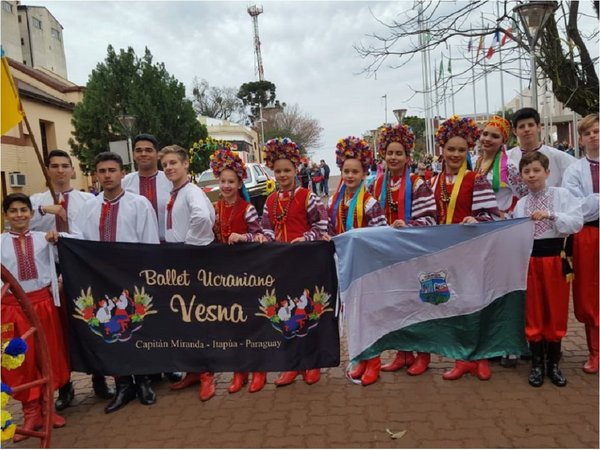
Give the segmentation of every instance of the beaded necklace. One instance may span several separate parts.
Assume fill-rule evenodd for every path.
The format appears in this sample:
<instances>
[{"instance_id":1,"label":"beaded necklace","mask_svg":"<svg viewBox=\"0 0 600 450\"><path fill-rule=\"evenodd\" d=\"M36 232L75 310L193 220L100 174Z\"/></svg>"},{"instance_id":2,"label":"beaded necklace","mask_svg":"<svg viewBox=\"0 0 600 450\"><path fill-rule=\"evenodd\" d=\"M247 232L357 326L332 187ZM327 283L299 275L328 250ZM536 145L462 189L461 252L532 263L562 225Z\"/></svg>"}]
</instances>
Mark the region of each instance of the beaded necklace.
<instances>
[{"instance_id":1,"label":"beaded necklace","mask_svg":"<svg viewBox=\"0 0 600 450\"><path fill-rule=\"evenodd\" d=\"M275 227L276 235L280 235L280 231L286 224L288 211L292 202L294 199L296 188L295 181L289 194L289 199L285 207L281 205L281 198L284 194L284 192L277 192L277 202L275 206L275 215L273 219L275 223Z\"/></svg>"},{"instance_id":2,"label":"beaded necklace","mask_svg":"<svg viewBox=\"0 0 600 450\"><path fill-rule=\"evenodd\" d=\"M240 201L238 196L235 201L232 205L227 204L224 199L219 202L219 228L220 238L221 242L226 243L225 240L228 239L231 234L231 225L234 218L237 212ZM230 214L226 224L224 222L224 210L230 210Z\"/></svg>"}]
</instances>

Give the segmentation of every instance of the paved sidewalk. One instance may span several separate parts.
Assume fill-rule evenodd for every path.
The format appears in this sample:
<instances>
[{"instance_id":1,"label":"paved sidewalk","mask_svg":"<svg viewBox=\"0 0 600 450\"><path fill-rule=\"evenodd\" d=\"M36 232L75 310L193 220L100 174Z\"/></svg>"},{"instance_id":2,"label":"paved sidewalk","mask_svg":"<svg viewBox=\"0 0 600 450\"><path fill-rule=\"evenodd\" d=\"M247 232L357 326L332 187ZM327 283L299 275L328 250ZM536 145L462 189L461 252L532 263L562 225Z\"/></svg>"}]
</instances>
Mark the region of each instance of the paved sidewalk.
<instances>
[{"instance_id":1,"label":"paved sidewalk","mask_svg":"<svg viewBox=\"0 0 600 450\"><path fill-rule=\"evenodd\" d=\"M106 402L93 397L89 376L74 374L76 395L73 406L63 412L68 424L65 428L54 430L52 448L289 448L298 447L321 448L339 447L410 448L598 448L598 376L584 374L580 369L587 356L583 326L571 318L568 336L564 342L563 373L568 377L568 387L557 388L548 381L538 390L527 385L529 363L521 361L516 369L506 369L492 363L493 376L489 382L483 382L468 375L455 382L442 381L441 374L453 364L447 359L435 357L429 371L419 377L412 377L403 372L383 373L380 382L368 387L354 385L345 378L341 367L324 370L319 384L309 386L300 381L290 386L277 389L272 383L277 374L269 374L269 384L260 393L250 394L245 390L231 396L226 390L232 374L218 374L217 396L204 404L197 399L197 388L171 392L166 381L157 384L158 403L152 406L143 406L135 401L122 410L109 415L102 413ZM39 440L31 439L18 445L8 444L7 448L24 448L38 445ZM407 430L403 438L392 440L386 429L396 432ZM20 421L17 404L10 407Z\"/></svg>"}]
</instances>

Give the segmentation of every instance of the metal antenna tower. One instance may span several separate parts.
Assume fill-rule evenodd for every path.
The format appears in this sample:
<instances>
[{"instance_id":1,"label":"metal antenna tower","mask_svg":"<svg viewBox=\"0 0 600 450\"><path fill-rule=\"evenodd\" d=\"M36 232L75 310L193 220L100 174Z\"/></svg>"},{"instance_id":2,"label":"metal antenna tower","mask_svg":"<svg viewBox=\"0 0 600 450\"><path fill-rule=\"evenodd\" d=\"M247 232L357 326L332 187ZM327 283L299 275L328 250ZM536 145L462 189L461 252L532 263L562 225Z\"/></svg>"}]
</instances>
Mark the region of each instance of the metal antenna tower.
<instances>
[{"instance_id":1,"label":"metal antenna tower","mask_svg":"<svg viewBox=\"0 0 600 450\"><path fill-rule=\"evenodd\" d=\"M264 73L261 54L259 33L258 24L258 17L263 11L263 7L254 5L248 7L247 10L248 13L252 18L254 29L254 39L256 59L256 68L258 73L259 81L264 81Z\"/></svg>"}]
</instances>

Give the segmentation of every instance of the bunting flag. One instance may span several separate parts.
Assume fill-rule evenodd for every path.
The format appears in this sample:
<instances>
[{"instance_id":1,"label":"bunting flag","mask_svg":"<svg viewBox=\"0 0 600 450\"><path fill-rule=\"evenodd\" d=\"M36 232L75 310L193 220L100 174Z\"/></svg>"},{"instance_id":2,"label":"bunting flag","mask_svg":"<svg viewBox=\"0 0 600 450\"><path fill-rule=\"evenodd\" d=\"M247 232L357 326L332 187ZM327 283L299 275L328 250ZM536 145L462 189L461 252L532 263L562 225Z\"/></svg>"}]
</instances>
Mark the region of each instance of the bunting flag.
<instances>
[{"instance_id":1,"label":"bunting flag","mask_svg":"<svg viewBox=\"0 0 600 450\"><path fill-rule=\"evenodd\" d=\"M23 120L24 114L22 110L17 89L11 74L7 58L3 55L0 62L2 63L1 70L1 135L4 135Z\"/></svg>"},{"instance_id":2,"label":"bunting flag","mask_svg":"<svg viewBox=\"0 0 600 450\"><path fill-rule=\"evenodd\" d=\"M528 262L533 244L533 222L527 218L468 225L450 225L396 229L385 227L356 229L333 238L338 256L338 276L347 334L349 358L354 361L376 357L384 350L401 349L436 353L453 359L474 360L509 354L523 354L527 347L525 336L525 300Z\"/></svg>"},{"instance_id":3,"label":"bunting flag","mask_svg":"<svg viewBox=\"0 0 600 450\"><path fill-rule=\"evenodd\" d=\"M473 40L469 39L467 49L468 52L471 52L472 50L472 41Z\"/></svg>"},{"instance_id":4,"label":"bunting flag","mask_svg":"<svg viewBox=\"0 0 600 450\"><path fill-rule=\"evenodd\" d=\"M495 50L493 46L492 47L491 45L486 54L486 58L489 59L491 59L495 53Z\"/></svg>"},{"instance_id":5,"label":"bunting flag","mask_svg":"<svg viewBox=\"0 0 600 450\"><path fill-rule=\"evenodd\" d=\"M507 40L511 38L513 29L512 27L511 27L507 29L501 41L501 46L503 46L507 41Z\"/></svg>"},{"instance_id":6,"label":"bunting flag","mask_svg":"<svg viewBox=\"0 0 600 450\"><path fill-rule=\"evenodd\" d=\"M500 42L500 34L499 30L495 30L494 37L491 45L487 52L486 57L488 59L492 58L495 53L495 46L499 44Z\"/></svg>"},{"instance_id":7,"label":"bunting flag","mask_svg":"<svg viewBox=\"0 0 600 450\"><path fill-rule=\"evenodd\" d=\"M477 52L478 55L484 48L484 42L485 38L483 34L482 36L480 36L479 44Z\"/></svg>"}]
</instances>

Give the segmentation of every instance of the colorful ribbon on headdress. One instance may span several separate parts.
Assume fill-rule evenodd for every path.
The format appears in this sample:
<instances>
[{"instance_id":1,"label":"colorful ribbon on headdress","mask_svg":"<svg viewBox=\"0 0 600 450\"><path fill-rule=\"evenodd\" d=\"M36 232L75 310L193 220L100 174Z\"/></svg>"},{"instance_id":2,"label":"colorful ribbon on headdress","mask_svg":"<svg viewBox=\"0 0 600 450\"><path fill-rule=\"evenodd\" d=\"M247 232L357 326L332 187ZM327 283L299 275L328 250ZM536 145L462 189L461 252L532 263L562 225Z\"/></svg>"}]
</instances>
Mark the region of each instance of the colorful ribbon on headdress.
<instances>
[{"instance_id":1,"label":"colorful ribbon on headdress","mask_svg":"<svg viewBox=\"0 0 600 450\"><path fill-rule=\"evenodd\" d=\"M402 185L398 193L397 202L398 206L403 205L403 210L398 212L398 217L403 219L407 224L411 217L412 195L412 188L409 165L407 163L402 181ZM381 190L381 194L379 203L384 211L386 207L387 189L389 178L389 172L387 169L384 174Z\"/></svg>"},{"instance_id":2,"label":"colorful ribbon on headdress","mask_svg":"<svg viewBox=\"0 0 600 450\"><path fill-rule=\"evenodd\" d=\"M498 192L501 187L507 187L508 185L507 173L508 157L505 151L502 149L497 152L494 160L492 172L492 187L494 192Z\"/></svg>"},{"instance_id":3,"label":"colorful ribbon on headdress","mask_svg":"<svg viewBox=\"0 0 600 450\"><path fill-rule=\"evenodd\" d=\"M365 192L364 181L361 182L350 203L346 220L346 225L345 230L348 231L352 229L354 221L353 221L355 210L357 217L357 223L359 227L362 222L364 211L364 198Z\"/></svg>"}]
</instances>

